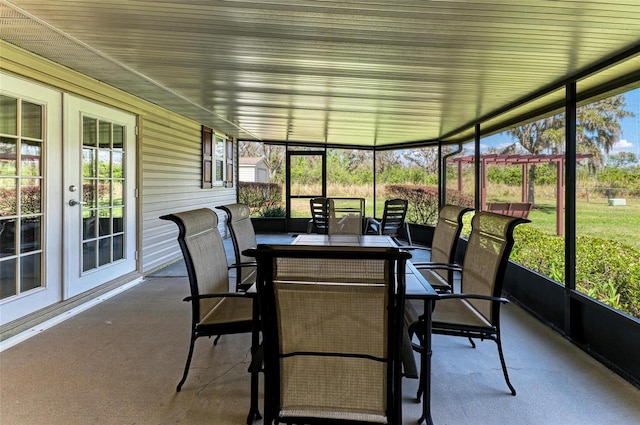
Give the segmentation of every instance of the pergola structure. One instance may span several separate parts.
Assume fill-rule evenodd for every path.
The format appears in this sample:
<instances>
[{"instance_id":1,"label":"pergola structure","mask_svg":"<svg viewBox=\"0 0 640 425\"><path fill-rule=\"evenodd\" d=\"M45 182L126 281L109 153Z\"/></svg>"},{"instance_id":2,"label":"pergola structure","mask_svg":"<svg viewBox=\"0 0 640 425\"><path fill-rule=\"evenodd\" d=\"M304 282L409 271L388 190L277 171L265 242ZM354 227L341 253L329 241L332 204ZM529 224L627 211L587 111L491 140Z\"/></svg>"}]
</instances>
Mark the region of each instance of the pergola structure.
<instances>
[{"instance_id":1,"label":"pergola structure","mask_svg":"<svg viewBox=\"0 0 640 425\"><path fill-rule=\"evenodd\" d=\"M564 154L485 154L479 156L480 168L480 205L486 209L486 171L487 165L521 165L522 169L522 179L521 198L522 202L528 202L528 197L527 191L528 183L528 165L553 162L557 164L556 211L559 212L563 210L564 202ZM469 155L453 158L452 161L457 163L458 175L458 191L462 192L462 164L471 164L475 163L475 155ZM556 231L558 236L563 236L563 222L561 214L556 213ZM579 161L592 157L592 154L576 154L576 160Z\"/></svg>"}]
</instances>

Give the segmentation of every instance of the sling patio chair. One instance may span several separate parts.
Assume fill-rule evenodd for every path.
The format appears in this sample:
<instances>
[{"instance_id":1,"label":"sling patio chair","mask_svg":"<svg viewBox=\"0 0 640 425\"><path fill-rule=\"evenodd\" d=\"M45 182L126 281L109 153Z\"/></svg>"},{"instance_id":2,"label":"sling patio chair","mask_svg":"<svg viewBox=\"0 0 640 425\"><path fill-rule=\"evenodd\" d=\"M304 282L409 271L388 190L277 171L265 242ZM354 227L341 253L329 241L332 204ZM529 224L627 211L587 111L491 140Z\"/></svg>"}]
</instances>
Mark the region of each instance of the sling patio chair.
<instances>
[{"instance_id":1,"label":"sling patio chair","mask_svg":"<svg viewBox=\"0 0 640 425\"><path fill-rule=\"evenodd\" d=\"M247 249L257 247L255 231L250 216L250 211L248 205L236 203L217 207L226 213L227 218L226 223L231 235L235 257L235 262L228 267L235 269L236 281L235 287L237 291L245 291L255 283L256 279L256 264L254 259L246 256L242 252Z\"/></svg>"},{"instance_id":2,"label":"sling patio chair","mask_svg":"<svg viewBox=\"0 0 640 425\"><path fill-rule=\"evenodd\" d=\"M260 245L246 254L256 257L258 264L257 288L260 302L260 313L263 320L263 335L265 386L264 399L264 423L331 424L363 424L368 423L401 424L402 412L401 370L400 351L404 302L405 264L411 254L397 248L351 246L347 247L295 245Z\"/></svg>"},{"instance_id":3,"label":"sling patio chair","mask_svg":"<svg viewBox=\"0 0 640 425\"><path fill-rule=\"evenodd\" d=\"M253 359L251 370L251 405L247 423L251 424L254 418L261 418L258 408L258 377L259 367L255 367L255 362L262 362L255 356L259 345L258 322L258 310L255 292L229 292L229 279L225 249L218 228L218 218L215 212L207 208L203 208L160 216L161 219L173 221L179 228L178 241L182 251L188 275L191 295L183 299L191 304L192 316L190 346L183 375L176 389L179 393L188 375L196 340L202 337L209 337L227 334L252 333L252 342L251 351Z\"/></svg>"},{"instance_id":4,"label":"sling patio chair","mask_svg":"<svg viewBox=\"0 0 640 425\"><path fill-rule=\"evenodd\" d=\"M427 248L430 252L430 257L429 262L413 262L414 265L436 291L441 292L453 292L454 272L460 269L451 266L455 261L458 242L463 225L463 216L474 209L470 208L453 205L446 205L441 208L433 236L431 247Z\"/></svg>"},{"instance_id":5,"label":"sling patio chair","mask_svg":"<svg viewBox=\"0 0 640 425\"><path fill-rule=\"evenodd\" d=\"M380 235L388 235L397 240L398 234L404 226L409 245L412 245L412 240L408 225L405 221L408 207L408 201L403 199L389 199L385 201L383 216L380 220L372 217L367 219L367 233L374 233Z\"/></svg>"},{"instance_id":6,"label":"sling patio chair","mask_svg":"<svg viewBox=\"0 0 640 425\"><path fill-rule=\"evenodd\" d=\"M311 220L309 222L307 229L307 233L311 233L314 228L315 232L321 234L328 234L329 226L329 218L332 211L332 202L329 198L323 197L318 197L310 199Z\"/></svg>"},{"instance_id":7,"label":"sling patio chair","mask_svg":"<svg viewBox=\"0 0 640 425\"><path fill-rule=\"evenodd\" d=\"M514 242L513 231L517 225L530 222L526 219L487 212L477 212L472 219L472 229L466 249L461 271L461 293L441 294L432 313L432 334L448 335L468 338L475 349L474 338L482 340L487 339L494 341L497 345L504 378L513 396L517 393L510 381L502 349L500 329L500 306L510 301L502 296L502 289L505 271ZM416 335L421 342L424 337L420 317L422 313L416 310L414 304L407 304L408 329L411 336ZM422 352L419 344L413 344L415 351ZM422 371L420 379L424 379Z\"/></svg>"}]
</instances>

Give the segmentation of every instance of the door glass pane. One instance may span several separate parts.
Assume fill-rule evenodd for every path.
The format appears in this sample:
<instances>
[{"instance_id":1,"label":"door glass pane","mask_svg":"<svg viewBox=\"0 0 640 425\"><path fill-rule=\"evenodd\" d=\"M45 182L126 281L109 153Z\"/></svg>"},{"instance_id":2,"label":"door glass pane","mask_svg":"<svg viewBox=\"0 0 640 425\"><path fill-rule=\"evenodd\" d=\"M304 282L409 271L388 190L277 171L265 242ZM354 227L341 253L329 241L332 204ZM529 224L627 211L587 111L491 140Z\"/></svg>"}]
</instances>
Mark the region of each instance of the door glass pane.
<instances>
[{"instance_id":1,"label":"door glass pane","mask_svg":"<svg viewBox=\"0 0 640 425\"><path fill-rule=\"evenodd\" d=\"M117 236L113 236L113 259L114 261L119 260L124 258L124 237L121 235Z\"/></svg>"},{"instance_id":2,"label":"door glass pane","mask_svg":"<svg viewBox=\"0 0 640 425\"><path fill-rule=\"evenodd\" d=\"M111 262L111 238L104 238L99 241L99 266L103 266Z\"/></svg>"},{"instance_id":3,"label":"door glass pane","mask_svg":"<svg viewBox=\"0 0 640 425\"><path fill-rule=\"evenodd\" d=\"M112 154L112 167L113 177L116 178L122 178L123 176L123 158L124 154L122 152L114 151Z\"/></svg>"},{"instance_id":4,"label":"door glass pane","mask_svg":"<svg viewBox=\"0 0 640 425\"><path fill-rule=\"evenodd\" d=\"M84 147L97 147L97 120L93 118L83 117L83 136L82 134L83 142Z\"/></svg>"},{"instance_id":5,"label":"door glass pane","mask_svg":"<svg viewBox=\"0 0 640 425\"><path fill-rule=\"evenodd\" d=\"M122 150L124 146L124 133L125 127L115 124L113 126L113 149L116 150Z\"/></svg>"},{"instance_id":6,"label":"door glass pane","mask_svg":"<svg viewBox=\"0 0 640 425\"><path fill-rule=\"evenodd\" d=\"M97 243L95 240L93 241L83 243L83 253L82 262L83 266L82 268L85 272L96 268L96 261Z\"/></svg>"},{"instance_id":7,"label":"door glass pane","mask_svg":"<svg viewBox=\"0 0 640 425\"><path fill-rule=\"evenodd\" d=\"M17 294L16 285L16 275L15 268L17 262L15 258L11 258L4 261L0 261L0 300Z\"/></svg>"},{"instance_id":8,"label":"door glass pane","mask_svg":"<svg viewBox=\"0 0 640 425\"><path fill-rule=\"evenodd\" d=\"M97 180L83 180L83 187L82 202L85 202L84 208L96 208L96 189L95 185L97 184Z\"/></svg>"},{"instance_id":9,"label":"door glass pane","mask_svg":"<svg viewBox=\"0 0 640 425\"><path fill-rule=\"evenodd\" d=\"M109 122L100 121L99 126L99 148L105 148L109 149L111 146L111 126Z\"/></svg>"},{"instance_id":10,"label":"door glass pane","mask_svg":"<svg viewBox=\"0 0 640 425\"><path fill-rule=\"evenodd\" d=\"M21 122L22 126L21 132L23 137L35 139L42 139L42 110L41 106L28 102L22 101L22 118Z\"/></svg>"},{"instance_id":11,"label":"door glass pane","mask_svg":"<svg viewBox=\"0 0 640 425\"><path fill-rule=\"evenodd\" d=\"M20 266L20 291L23 292L40 287L42 279L42 270L41 268L42 260L40 252L35 254L22 257L22 260Z\"/></svg>"},{"instance_id":12,"label":"door glass pane","mask_svg":"<svg viewBox=\"0 0 640 425\"><path fill-rule=\"evenodd\" d=\"M21 179L21 191L20 208L22 214L37 214L41 213L41 188L39 179Z\"/></svg>"},{"instance_id":13,"label":"door glass pane","mask_svg":"<svg viewBox=\"0 0 640 425\"><path fill-rule=\"evenodd\" d=\"M99 235L102 236L109 235L112 233L111 226L111 219L110 215L111 211L107 209L100 209L99 228Z\"/></svg>"},{"instance_id":14,"label":"door glass pane","mask_svg":"<svg viewBox=\"0 0 640 425\"><path fill-rule=\"evenodd\" d=\"M100 149L98 152L98 176L103 178L107 178L111 176L111 164L110 151L108 150Z\"/></svg>"},{"instance_id":15,"label":"door glass pane","mask_svg":"<svg viewBox=\"0 0 640 425\"><path fill-rule=\"evenodd\" d=\"M15 139L0 137L0 176L15 176L17 173L17 154L16 147L17 143Z\"/></svg>"},{"instance_id":16,"label":"door glass pane","mask_svg":"<svg viewBox=\"0 0 640 425\"><path fill-rule=\"evenodd\" d=\"M15 178L0 178L0 216L13 216L17 214L17 184L18 180Z\"/></svg>"},{"instance_id":17,"label":"door glass pane","mask_svg":"<svg viewBox=\"0 0 640 425\"><path fill-rule=\"evenodd\" d=\"M82 174L83 172L83 177L95 177L97 168L96 163L96 149L85 148L82 153L83 169Z\"/></svg>"},{"instance_id":18,"label":"door glass pane","mask_svg":"<svg viewBox=\"0 0 640 425\"><path fill-rule=\"evenodd\" d=\"M82 221L83 225L83 229L82 233L83 235L83 240L88 240L96 238L98 233L97 226L97 219L95 215L95 210L84 210L83 213L83 219Z\"/></svg>"},{"instance_id":19,"label":"door glass pane","mask_svg":"<svg viewBox=\"0 0 640 425\"><path fill-rule=\"evenodd\" d=\"M4 96L0 96L0 133L12 135L17 135L17 99Z\"/></svg>"},{"instance_id":20,"label":"door glass pane","mask_svg":"<svg viewBox=\"0 0 640 425\"><path fill-rule=\"evenodd\" d=\"M21 252L24 253L39 250L41 249L41 217L30 217L21 220L20 233L20 244Z\"/></svg>"},{"instance_id":21,"label":"door glass pane","mask_svg":"<svg viewBox=\"0 0 640 425\"><path fill-rule=\"evenodd\" d=\"M123 223L124 209L122 208L114 208L113 211L113 233L119 233L123 231Z\"/></svg>"},{"instance_id":22,"label":"door glass pane","mask_svg":"<svg viewBox=\"0 0 640 425\"><path fill-rule=\"evenodd\" d=\"M112 183L112 191L113 189L112 197L112 201L113 205L115 205L119 206L123 204L123 183L125 183L121 180L114 180Z\"/></svg>"},{"instance_id":23,"label":"door glass pane","mask_svg":"<svg viewBox=\"0 0 640 425\"><path fill-rule=\"evenodd\" d=\"M0 220L0 257L4 257L11 256L15 255L16 251L15 224L16 219L11 219L9 220Z\"/></svg>"},{"instance_id":24,"label":"door glass pane","mask_svg":"<svg viewBox=\"0 0 640 425\"><path fill-rule=\"evenodd\" d=\"M20 174L23 176L40 176L42 173L41 167L42 163L42 146L40 142L29 142L23 141L21 144L21 169Z\"/></svg>"}]
</instances>

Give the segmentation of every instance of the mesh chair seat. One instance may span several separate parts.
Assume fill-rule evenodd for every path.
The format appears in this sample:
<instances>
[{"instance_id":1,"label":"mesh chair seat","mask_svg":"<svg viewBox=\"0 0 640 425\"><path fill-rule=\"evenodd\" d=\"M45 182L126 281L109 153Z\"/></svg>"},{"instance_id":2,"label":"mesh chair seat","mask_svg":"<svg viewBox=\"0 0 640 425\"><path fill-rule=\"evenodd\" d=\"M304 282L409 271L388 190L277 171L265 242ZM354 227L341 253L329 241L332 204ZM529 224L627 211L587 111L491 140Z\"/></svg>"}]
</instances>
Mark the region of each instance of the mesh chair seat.
<instances>
[{"instance_id":1,"label":"mesh chair seat","mask_svg":"<svg viewBox=\"0 0 640 425\"><path fill-rule=\"evenodd\" d=\"M436 307L432 314L432 325L442 329L446 328L450 326L456 328L461 326L476 327L491 328L492 324L488 320L475 310L467 300L461 299L444 299L436 302Z\"/></svg>"},{"instance_id":2,"label":"mesh chair seat","mask_svg":"<svg viewBox=\"0 0 640 425\"><path fill-rule=\"evenodd\" d=\"M236 323L241 326L246 324L250 328L253 317L253 303L251 299L237 298L224 298L202 318L198 324L199 327L210 325L220 324L231 325L232 323Z\"/></svg>"}]
</instances>

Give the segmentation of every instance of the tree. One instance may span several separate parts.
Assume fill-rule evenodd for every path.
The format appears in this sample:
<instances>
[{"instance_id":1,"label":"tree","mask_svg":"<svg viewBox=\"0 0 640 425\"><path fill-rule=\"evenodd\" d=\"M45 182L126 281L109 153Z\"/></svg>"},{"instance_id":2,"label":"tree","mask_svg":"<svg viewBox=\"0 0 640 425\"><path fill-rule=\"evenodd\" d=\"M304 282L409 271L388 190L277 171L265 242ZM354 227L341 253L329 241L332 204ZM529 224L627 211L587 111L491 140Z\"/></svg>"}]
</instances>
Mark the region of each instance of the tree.
<instances>
[{"instance_id":1,"label":"tree","mask_svg":"<svg viewBox=\"0 0 640 425\"><path fill-rule=\"evenodd\" d=\"M577 153L589 153L593 155L590 161L591 168L601 168L604 164L604 156L602 152L608 153L621 134L620 118L633 116L633 113L625 109L626 105L624 95L617 95L582 106L577 109L576 136L576 147ZM507 131L509 135L513 136L522 147L532 154L540 154L545 153L556 154L564 152L565 138L565 114L558 114L519 126ZM529 202L535 203L534 193L535 175L536 166L534 164L529 167L528 186L527 190ZM514 151L513 144L502 152L507 153Z\"/></svg>"},{"instance_id":2,"label":"tree","mask_svg":"<svg viewBox=\"0 0 640 425\"><path fill-rule=\"evenodd\" d=\"M634 165L638 163L638 157L634 153L630 152L623 151L618 154L614 154L610 155L608 159L608 163L612 166L616 168L623 168Z\"/></svg>"}]
</instances>

